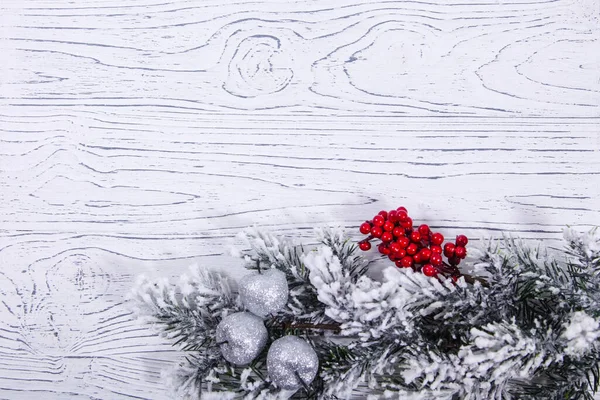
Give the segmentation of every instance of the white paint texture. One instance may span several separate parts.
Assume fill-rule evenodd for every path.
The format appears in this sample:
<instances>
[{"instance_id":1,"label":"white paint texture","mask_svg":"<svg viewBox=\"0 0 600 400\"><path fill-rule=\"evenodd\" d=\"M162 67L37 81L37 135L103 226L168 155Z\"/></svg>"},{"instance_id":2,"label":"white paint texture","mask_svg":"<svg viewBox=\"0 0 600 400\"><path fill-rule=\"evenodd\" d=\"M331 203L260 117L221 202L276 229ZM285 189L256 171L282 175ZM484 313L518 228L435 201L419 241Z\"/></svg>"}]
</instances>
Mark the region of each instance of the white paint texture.
<instances>
[{"instance_id":1,"label":"white paint texture","mask_svg":"<svg viewBox=\"0 0 600 400\"><path fill-rule=\"evenodd\" d=\"M508 231L529 238L557 239L565 223L582 229L600 222L600 0L504 1L277 1L1 0L0 15L0 398L5 399L168 399L159 373L179 356L170 346L133 321L124 299L137 274L177 276L193 261L212 266L239 268L225 253L230 236L253 222L308 241L311 225L335 221L352 228L380 209L405 204L419 221L425 220L449 235L463 232L472 237Z\"/></svg>"}]
</instances>

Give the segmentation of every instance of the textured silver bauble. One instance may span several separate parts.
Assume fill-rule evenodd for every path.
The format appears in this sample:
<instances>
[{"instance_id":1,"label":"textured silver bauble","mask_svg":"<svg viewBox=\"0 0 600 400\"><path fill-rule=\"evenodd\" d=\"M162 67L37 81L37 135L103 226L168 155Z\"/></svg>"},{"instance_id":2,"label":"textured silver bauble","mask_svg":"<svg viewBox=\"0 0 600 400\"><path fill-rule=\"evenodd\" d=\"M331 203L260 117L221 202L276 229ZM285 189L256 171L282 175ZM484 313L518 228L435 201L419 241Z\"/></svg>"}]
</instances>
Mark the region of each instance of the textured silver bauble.
<instances>
[{"instance_id":1,"label":"textured silver bauble","mask_svg":"<svg viewBox=\"0 0 600 400\"><path fill-rule=\"evenodd\" d=\"M216 338L217 343L221 343L220 347L223 357L232 364L239 365L244 365L248 364L258 356L265 346L268 338L268 333L263 321L259 317L247 312L239 312L227 316L217 325Z\"/></svg>"},{"instance_id":2,"label":"textured silver bauble","mask_svg":"<svg viewBox=\"0 0 600 400\"><path fill-rule=\"evenodd\" d=\"M268 374L272 382L280 388L287 390L296 390L303 386L302 381L308 386L315 378L318 370L319 364L318 356L312 346L304 340L294 336L285 336L273 342L269 349L267 357L267 366ZM302 380L298 379L298 375Z\"/></svg>"},{"instance_id":3,"label":"textured silver bauble","mask_svg":"<svg viewBox=\"0 0 600 400\"><path fill-rule=\"evenodd\" d=\"M246 309L254 314L263 318L271 314L275 314L286 306L289 292L287 280L285 273L276 269L268 269L261 272L245 276L240 280L239 289L241 300Z\"/></svg>"}]
</instances>

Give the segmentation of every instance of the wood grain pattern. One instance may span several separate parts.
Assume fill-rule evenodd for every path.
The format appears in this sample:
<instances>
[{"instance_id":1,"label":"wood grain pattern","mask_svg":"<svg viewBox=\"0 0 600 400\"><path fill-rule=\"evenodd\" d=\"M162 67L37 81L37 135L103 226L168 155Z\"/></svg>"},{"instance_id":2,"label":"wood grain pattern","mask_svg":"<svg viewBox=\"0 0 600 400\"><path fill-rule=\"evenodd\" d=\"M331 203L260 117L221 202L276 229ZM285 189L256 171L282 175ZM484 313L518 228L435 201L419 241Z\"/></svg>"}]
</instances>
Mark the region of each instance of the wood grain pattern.
<instances>
[{"instance_id":1,"label":"wood grain pattern","mask_svg":"<svg viewBox=\"0 0 600 400\"><path fill-rule=\"evenodd\" d=\"M212 1L89 0L85 1L6 0L0 8L0 398L170 399L159 374L182 355L133 319L125 299L137 274L177 276L192 262L231 269L241 268L225 254L235 232L254 223L311 242L311 227L329 222L352 228L382 208L405 204L415 215L451 236L462 231L471 237L508 232L555 243L565 223L581 229L600 224L600 0L502 1L453 2L449 1L244 1L224 3Z\"/></svg>"}]
</instances>

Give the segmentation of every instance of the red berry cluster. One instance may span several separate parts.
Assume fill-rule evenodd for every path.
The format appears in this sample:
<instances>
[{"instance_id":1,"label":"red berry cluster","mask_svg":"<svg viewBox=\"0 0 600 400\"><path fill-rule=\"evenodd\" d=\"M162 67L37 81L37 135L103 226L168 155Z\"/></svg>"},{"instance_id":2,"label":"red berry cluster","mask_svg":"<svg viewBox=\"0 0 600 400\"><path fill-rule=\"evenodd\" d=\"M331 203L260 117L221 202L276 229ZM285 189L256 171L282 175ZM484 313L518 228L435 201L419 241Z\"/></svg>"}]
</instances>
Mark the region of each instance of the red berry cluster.
<instances>
[{"instance_id":1,"label":"red berry cluster","mask_svg":"<svg viewBox=\"0 0 600 400\"><path fill-rule=\"evenodd\" d=\"M398 267L411 268L428 276L436 276L441 273L456 278L461 275L457 265L467 256L466 247L468 240L465 235L457 235L455 243L448 242L442 247L444 236L440 233L433 233L427 224L420 225L417 229L413 229L413 221L408 215L407 209L402 206L395 210L379 212L372 220L364 222L360 227L360 233L370 236L359 242L359 248L365 252L371 249L371 239L381 239L378 249L380 253L389 257ZM443 260L442 254L446 256L447 262Z\"/></svg>"}]
</instances>

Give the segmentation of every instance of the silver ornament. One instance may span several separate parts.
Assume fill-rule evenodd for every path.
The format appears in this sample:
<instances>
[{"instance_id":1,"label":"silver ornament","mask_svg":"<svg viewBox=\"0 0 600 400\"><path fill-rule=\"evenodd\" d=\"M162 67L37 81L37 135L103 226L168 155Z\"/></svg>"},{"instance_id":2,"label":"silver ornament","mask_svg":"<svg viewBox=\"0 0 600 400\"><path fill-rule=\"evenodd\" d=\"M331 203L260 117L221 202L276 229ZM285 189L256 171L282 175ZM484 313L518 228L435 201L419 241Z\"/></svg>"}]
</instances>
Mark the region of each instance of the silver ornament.
<instances>
[{"instance_id":1,"label":"silver ornament","mask_svg":"<svg viewBox=\"0 0 600 400\"><path fill-rule=\"evenodd\" d=\"M246 309L258 316L263 318L271 314L275 314L286 306L289 292L287 280L285 273L276 269L268 269L261 272L245 276L240 280L239 289L241 300Z\"/></svg>"},{"instance_id":2,"label":"silver ornament","mask_svg":"<svg viewBox=\"0 0 600 400\"><path fill-rule=\"evenodd\" d=\"M267 356L267 366L268 374L272 382L284 390L296 390L303 386L303 384L309 385L315 378L318 370L319 364L318 356L312 346L304 340L294 336L285 336L274 341L269 349Z\"/></svg>"},{"instance_id":3,"label":"silver ornament","mask_svg":"<svg viewBox=\"0 0 600 400\"><path fill-rule=\"evenodd\" d=\"M258 356L265 346L267 342L268 336L267 330L263 322L259 317L247 312L239 312L226 316L218 325L216 331L216 340L220 345L221 352L224 358L231 363L237 365L244 365L248 364Z\"/></svg>"}]
</instances>

